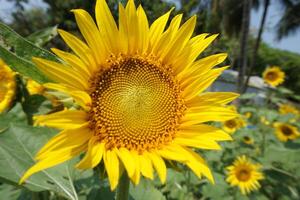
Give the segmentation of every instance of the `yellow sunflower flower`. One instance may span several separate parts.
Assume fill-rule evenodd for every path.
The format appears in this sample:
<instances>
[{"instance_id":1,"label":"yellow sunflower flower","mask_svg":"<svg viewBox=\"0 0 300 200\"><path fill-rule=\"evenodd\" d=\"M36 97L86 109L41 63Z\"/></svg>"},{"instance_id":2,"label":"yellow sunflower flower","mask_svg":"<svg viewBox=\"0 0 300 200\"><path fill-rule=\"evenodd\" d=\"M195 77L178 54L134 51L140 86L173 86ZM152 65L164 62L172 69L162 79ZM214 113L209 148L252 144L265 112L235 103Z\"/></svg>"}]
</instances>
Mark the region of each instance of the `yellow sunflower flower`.
<instances>
[{"instance_id":1,"label":"yellow sunflower flower","mask_svg":"<svg viewBox=\"0 0 300 200\"><path fill-rule=\"evenodd\" d=\"M26 87L30 95L40 94L41 96L45 91L45 87L42 85L31 79L28 79L26 83Z\"/></svg>"},{"instance_id":2,"label":"yellow sunflower flower","mask_svg":"<svg viewBox=\"0 0 300 200\"><path fill-rule=\"evenodd\" d=\"M245 115L244 116L248 119L252 117L252 112L247 112L243 114Z\"/></svg>"},{"instance_id":3,"label":"yellow sunflower flower","mask_svg":"<svg viewBox=\"0 0 300 200\"><path fill-rule=\"evenodd\" d=\"M270 126L270 123L265 116L261 116L260 118L260 122L263 123L263 124L268 126L269 124Z\"/></svg>"},{"instance_id":4,"label":"yellow sunflower flower","mask_svg":"<svg viewBox=\"0 0 300 200\"><path fill-rule=\"evenodd\" d=\"M223 130L225 130L227 132L232 134L233 133L239 129L246 126L246 123L244 119L240 117L238 117L236 118L230 119L223 122Z\"/></svg>"},{"instance_id":5,"label":"yellow sunflower flower","mask_svg":"<svg viewBox=\"0 0 300 200\"><path fill-rule=\"evenodd\" d=\"M300 134L296 127L289 124L277 122L275 124L274 122L275 132L275 133L278 139L281 141L285 142L289 140L294 140L300 136Z\"/></svg>"},{"instance_id":6,"label":"yellow sunflower flower","mask_svg":"<svg viewBox=\"0 0 300 200\"><path fill-rule=\"evenodd\" d=\"M243 138L243 142L246 144L250 145L254 143L254 142L253 138L252 138L248 136L244 136Z\"/></svg>"},{"instance_id":7,"label":"yellow sunflower flower","mask_svg":"<svg viewBox=\"0 0 300 200\"><path fill-rule=\"evenodd\" d=\"M279 106L279 110L280 114L288 114L290 113L295 115L299 115L299 110L297 108L290 104L282 104Z\"/></svg>"},{"instance_id":8,"label":"yellow sunflower flower","mask_svg":"<svg viewBox=\"0 0 300 200\"><path fill-rule=\"evenodd\" d=\"M1 113L8 109L12 102L15 96L16 88L15 74L0 58L0 113Z\"/></svg>"},{"instance_id":9,"label":"yellow sunflower flower","mask_svg":"<svg viewBox=\"0 0 300 200\"><path fill-rule=\"evenodd\" d=\"M171 21L169 27L165 29L169 17L170 11L156 20L149 26L146 14L141 5L136 9L133 0L129 0L125 8L119 3L119 25L117 26L105 0L97 0L95 11L97 26L86 11L80 9L72 10L85 42L67 32L59 30L61 36L74 52L74 54L65 52L57 49L52 49L66 64L57 63L39 58L32 58L40 70L57 83L46 83L45 87L63 92L71 96L81 108L77 110L67 110L47 115L36 117L36 124L63 129L60 133L49 141L38 153L36 157L38 162L27 171L20 180L20 184L34 173L61 163L85 152L85 157L75 166L80 169L86 169L93 168L103 161L112 191L117 187L121 172L125 171L134 184L138 184L141 176L152 179L154 169L163 184L166 180L166 169L165 160L171 160L180 162L186 165L199 177L203 175L213 182L213 178L209 168L202 157L190 148L211 149L220 149L217 141L231 140L230 136L221 130L204 123L210 121L223 121L237 117L237 113L224 106L238 96L234 93L220 92L211 92L203 93L212 83L227 67L213 69L214 66L224 61L227 55L223 53L196 60L198 56L218 35L203 34L192 37L196 21L195 15L180 27L182 15L177 15Z\"/></svg>"},{"instance_id":10,"label":"yellow sunflower flower","mask_svg":"<svg viewBox=\"0 0 300 200\"><path fill-rule=\"evenodd\" d=\"M265 179L264 178L263 174L259 171L261 167L260 165L251 163L249 159L244 155L243 156L236 157L238 158L234 161L233 165L227 167L228 172L228 176L226 180L226 181L230 183L231 186L238 186L243 194L245 195L251 192L252 191L257 190L261 187L260 186L259 180Z\"/></svg>"},{"instance_id":11,"label":"yellow sunflower flower","mask_svg":"<svg viewBox=\"0 0 300 200\"><path fill-rule=\"evenodd\" d=\"M275 66L271 67L268 67L263 73L263 78L266 83L274 87L275 87L284 82L285 74L279 67Z\"/></svg>"}]
</instances>

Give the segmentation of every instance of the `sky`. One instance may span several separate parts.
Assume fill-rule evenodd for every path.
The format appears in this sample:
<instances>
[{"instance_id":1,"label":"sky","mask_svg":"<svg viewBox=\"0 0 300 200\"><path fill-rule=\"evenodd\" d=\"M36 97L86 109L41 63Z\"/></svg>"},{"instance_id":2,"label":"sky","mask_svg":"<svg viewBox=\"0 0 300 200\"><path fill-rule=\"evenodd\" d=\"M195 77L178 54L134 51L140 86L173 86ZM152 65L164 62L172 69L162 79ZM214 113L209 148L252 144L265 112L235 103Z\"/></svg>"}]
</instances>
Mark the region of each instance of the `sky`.
<instances>
[{"instance_id":1,"label":"sky","mask_svg":"<svg viewBox=\"0 0 300 200\"><path fill-rule=\"evenodd\" d=\"M279 41L276 40L275 28L277 23L278 22L282 12L282 8L278 4L274 3L270 5L269 11L267 16L266 27L263 34L263 40L270 45L277 48L291 51L300 53L300 30L298 30L296 34L291 35ZM0 17L6 21L9 21L11 12L15 9L12 3L5 0L0 0ZM252 10L251 17L251 31L257 31L261 18L263 9L261 8L257 11ZM27 7L37 6L41 7L45 7L41 0L30 0ZM271 1L274 2L276 1Z\"/></svg>"}]
</instances>

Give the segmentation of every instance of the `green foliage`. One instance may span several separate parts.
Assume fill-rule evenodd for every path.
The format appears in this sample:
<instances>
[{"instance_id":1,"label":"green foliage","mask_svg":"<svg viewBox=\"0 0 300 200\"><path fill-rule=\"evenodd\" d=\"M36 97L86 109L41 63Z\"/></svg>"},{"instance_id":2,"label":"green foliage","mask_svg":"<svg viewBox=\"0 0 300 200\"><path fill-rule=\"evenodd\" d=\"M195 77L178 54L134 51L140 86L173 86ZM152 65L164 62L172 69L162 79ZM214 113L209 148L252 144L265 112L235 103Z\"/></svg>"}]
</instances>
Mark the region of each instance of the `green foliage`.
<instances>
[{"instance_id":1,"label":"green foliage","mask_svg":"<svg viewBox=\"0 0 300 200\"><path fill-rule=\"evenodd\" d=\"M24 38L19 35L10 28L4 24L0 22L0 36L1 40L0 47L0 56L4 61L6 63L14 70L25 76L31 77L32 79L42 83L48 81L49 81L37 68L32 62L31 59L33 57L39 57L57 61L56 56L46 50L39 47L33 44Z\"/></svg>"},{"instance_id":2,"label":"green foliage","mask_svg":"<svg viewBox=\"0 0 300 200\"><path fill-rule=\"evenodd\" d=\"M47 140L54 135L56 131L46 128L28 126L24 118L24 114L20 105L18 105L6 115L0 115L0 125L1 129L0 140L0 174L1 180L12 184L17 185L23 173L31 166L35 163L34 156L35 154ZM77 196L72 183L73 178L71 175L74 168L71 168L68 163L48 170L45 170L40 173L29 178L24 187L33 191L38 192L46 190L51 190L56 192L61 195L71 198L76 200ZM19 114L20 118L16 118Z\"/></svg>"}]
</instances>

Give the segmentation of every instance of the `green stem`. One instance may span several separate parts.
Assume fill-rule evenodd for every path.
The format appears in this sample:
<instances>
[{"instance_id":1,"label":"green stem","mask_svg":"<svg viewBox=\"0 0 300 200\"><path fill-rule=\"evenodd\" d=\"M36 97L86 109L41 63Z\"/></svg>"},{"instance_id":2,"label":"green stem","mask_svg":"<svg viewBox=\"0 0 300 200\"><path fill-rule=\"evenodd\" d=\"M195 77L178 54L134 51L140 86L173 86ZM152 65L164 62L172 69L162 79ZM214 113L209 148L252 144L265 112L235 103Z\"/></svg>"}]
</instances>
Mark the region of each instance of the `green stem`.
<instances>
[{"instance_id":1,"label":"green stem","mask_svg":"<svg viewBox=\"0 0 300 200\"><path fill-rule=\"evenodd\" d=\"M121 178L117 189L116 200L128 200L129 194L129 188L130 184L129 180L128 175L124 172Z\"/></svg>"}]
</instances>

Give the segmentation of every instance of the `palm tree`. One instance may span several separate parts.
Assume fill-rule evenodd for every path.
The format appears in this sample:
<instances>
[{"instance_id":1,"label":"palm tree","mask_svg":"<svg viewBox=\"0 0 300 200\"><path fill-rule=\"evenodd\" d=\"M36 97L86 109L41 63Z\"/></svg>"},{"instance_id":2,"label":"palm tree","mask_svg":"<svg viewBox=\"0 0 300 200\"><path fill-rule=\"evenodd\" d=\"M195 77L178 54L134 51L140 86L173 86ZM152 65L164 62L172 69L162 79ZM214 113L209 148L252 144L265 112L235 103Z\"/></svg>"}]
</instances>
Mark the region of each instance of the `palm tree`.
<instances>
[{"instance_id":1,"label":"palm tree","mask_svg":"<svg viewBox=\"0 0 300 200\"><path fill-rule=\"evenodd\" d=\"M264 0L264 7L262 17L259 28L258 34L253 48L252 55L248 69L248 75L246 80L243 86L242 93L246 92L249 80L253 70L253 68L256 62L258 51L261 41L261 39L265 24L268 11L269 6L270 4L270 0Z\"/></svg>"},{"instance_id":2,"label":"palm tree","mask_svg":"<svg viewBox=\"0 0 300 200\"><path fill-rule=\"evenodd\" d=\"M244 77L246 74L247 66L248 62L247 60L248 42L249 30L250 22L251 10L252 4L252 0L244 0L243 3L243 10L242 27L241 32L240 51L240 58L239 67L238 71L239 71L237 86L237 91L241 93L243 90L244 81Z\"/></svg>"},{"instance_id":3,"label":"palm tree","mask_svg":"<svg viewBox=\"0 0 300 200\"><path fill-rule=\"evenodd\" d=\"M300 0L280 0L280 1L285 8L282 16L277 25L277 37L279 40L291 34L296 32L300 27Z\"/></svg>"}]
</instances>

